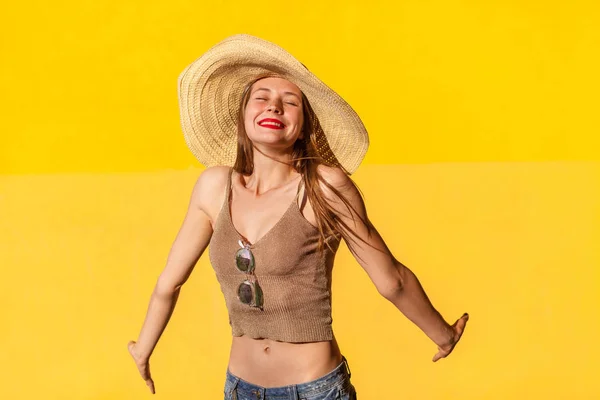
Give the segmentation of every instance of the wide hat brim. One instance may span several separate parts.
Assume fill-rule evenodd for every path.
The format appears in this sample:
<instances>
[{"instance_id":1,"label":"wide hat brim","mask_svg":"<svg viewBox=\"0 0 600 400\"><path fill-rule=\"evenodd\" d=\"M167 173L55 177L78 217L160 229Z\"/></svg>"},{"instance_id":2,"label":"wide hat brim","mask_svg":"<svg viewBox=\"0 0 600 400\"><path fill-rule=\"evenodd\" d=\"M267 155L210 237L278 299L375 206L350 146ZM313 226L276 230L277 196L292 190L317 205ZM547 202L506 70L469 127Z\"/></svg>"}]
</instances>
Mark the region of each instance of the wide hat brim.
<instances>
[{"instance_id":1,"label":"wide hat brim","mask_svg":"<svg viewBox=\"0 0 600 400\"><path fill-rule=\"evenodd\" d=\"M205 166L224 165L233 166L236 157L238 112L244 89L248 83L261 76L274 75L284 78L297 85L307 98L317 118L329 148L338 163L351 174L357 169L366 154L369 144L368 134L360 118L348 103L313 74L287 51L272 43L249 35L242 34L229 37L215 45L180 73L178 89L181 123L186 143L194 155Z\"/></svg>"}]
</instances>

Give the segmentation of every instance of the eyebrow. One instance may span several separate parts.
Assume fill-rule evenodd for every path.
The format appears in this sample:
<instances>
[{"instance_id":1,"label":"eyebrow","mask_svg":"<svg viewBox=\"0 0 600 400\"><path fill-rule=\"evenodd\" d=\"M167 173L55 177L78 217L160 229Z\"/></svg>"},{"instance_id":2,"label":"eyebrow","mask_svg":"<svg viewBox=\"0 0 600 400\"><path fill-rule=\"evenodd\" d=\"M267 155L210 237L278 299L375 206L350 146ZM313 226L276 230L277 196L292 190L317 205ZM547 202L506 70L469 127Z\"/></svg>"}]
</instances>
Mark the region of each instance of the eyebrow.
<instances>
[{"instance_id":1,"label":"eyebrow","mask_svg":"<svg viewBox=\"0 0 600 400\"><path fill-rule=\"evenodd\" d=\"M293 92L287 91L283 93L285 94L283 95L292 95L296 97L301 100L301 97L295 93ZM271 92L272 90L268 88L264 88L265 87L261 88L255 89L253 93L255 93L262 90L262 91L266 91Z\"/></svg>"}]
</instances>

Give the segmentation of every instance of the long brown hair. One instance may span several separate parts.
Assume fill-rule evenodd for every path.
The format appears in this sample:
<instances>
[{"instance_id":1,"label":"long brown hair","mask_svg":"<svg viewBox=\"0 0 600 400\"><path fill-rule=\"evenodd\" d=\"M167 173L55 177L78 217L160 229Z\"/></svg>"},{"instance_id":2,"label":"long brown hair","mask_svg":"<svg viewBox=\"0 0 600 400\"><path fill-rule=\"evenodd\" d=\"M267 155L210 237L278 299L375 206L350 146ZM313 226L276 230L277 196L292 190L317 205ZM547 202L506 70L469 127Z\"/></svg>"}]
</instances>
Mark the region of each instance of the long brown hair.
<instances>
[{"instance_id":1,"label":"long brown hair","mask_svg":"<svg viewBox=\"0 0 600 400\"><path fill-rule=\"evenodd\" d=\"M332 207L325 199L319 181L330 189L345 205L353 220L355 215L366 225L370 236L372 225L368 219L363 219L342 193L324 179L318 171L317 167L321 164L342 169L349 178L350 183L355 187L363 198L362 191L349 176L350 174L338 161L329 147L326 138L316 115L312 109L306 96L302 92L302 102L304 122L302 127L303 133L303 138L298 138L293 146L292 159L289 165L302 175L305 191L315 214L317 226L320 236L318 246L319 251L322 251L325 243L331 249L328 239L334 236L342 236L347 244L356 242L354 237L358 237L350 226L339 218ZM281 77L277 75L270 74L261 76L250 82L245 88L239 109L237 129L237 154L234 166L235 171L244 175L251 175L254 167L253 158L253 144L246 134L244 120L244 115L250 96L251 88L257 81L269 77ZM363 239L359 238L362 242L366 243Z\"/></svg>"}]
</instances>

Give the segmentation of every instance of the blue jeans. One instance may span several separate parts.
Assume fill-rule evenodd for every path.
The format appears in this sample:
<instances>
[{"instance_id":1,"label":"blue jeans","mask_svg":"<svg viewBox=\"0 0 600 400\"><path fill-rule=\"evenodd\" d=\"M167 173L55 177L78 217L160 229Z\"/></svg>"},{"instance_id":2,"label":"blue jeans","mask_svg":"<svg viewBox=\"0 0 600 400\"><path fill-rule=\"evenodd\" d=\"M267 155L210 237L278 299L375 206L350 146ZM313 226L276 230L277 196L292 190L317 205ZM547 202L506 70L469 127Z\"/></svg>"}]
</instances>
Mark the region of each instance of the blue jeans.
<instances>
[{"instance_id":1,"label":"blue jeans","mask_svg":"<svg viewBox=\"0 0 600 400\"><path fill-rule=\"evenodd\" d=\"M272 388L266 388L249 383L233 375L228 370L225 384L224 397L225 400L357 400L355 388L350 381L350 371L345 357L341 364L328 374L322 377L312 381L295 385Z\"/></svg>"}]
</instances>

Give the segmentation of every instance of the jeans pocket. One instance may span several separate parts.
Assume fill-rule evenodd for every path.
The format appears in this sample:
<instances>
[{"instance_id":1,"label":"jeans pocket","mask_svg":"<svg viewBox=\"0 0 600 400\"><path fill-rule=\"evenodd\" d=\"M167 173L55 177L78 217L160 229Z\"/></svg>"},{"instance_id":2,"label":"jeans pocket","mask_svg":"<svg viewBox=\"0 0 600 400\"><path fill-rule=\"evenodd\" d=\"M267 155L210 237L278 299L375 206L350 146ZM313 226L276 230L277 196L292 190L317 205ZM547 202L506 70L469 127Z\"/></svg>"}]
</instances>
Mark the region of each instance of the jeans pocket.
<instances>
[{"instance_id":1,"label":"jeans pocket","mask_svg":"<svg viewBox=\"0 0 600 400\"><path fill-rule=\"evenodd\" d=\"M317 394L310 395L305 397L301 396L299 400L341 400L343 399L342 394L339 388L335 388L321 392Z\"/></svg>"},{"instance_id":2,"label":"jeans pocket","mask_svg":"<svg viewBox=\"0 0 600 400\"><path fill-rule=\"evenodd\" d=\"M232 389L234 390L225 390L224 393L224 400L237 400L238 398L236 389Z\"/></svg>"},{"instance_id":3,"label":"jeans pocket","mask_svg":"<svg viewBox=\"0 0 600 400\"><path fill-rule=\"evenodd\" d=\"M342 392L342 396L339 398L342 400L357 400L357 396L355 388L349 381L348 384L344 389Z\"/></svg>"},{"instance_id":4,"label":"jeans pocket","mask_svg":"<svg viewBox=\"0 0 600 400\"><path fill-rule=\"evenodd\" d=\"M225 383L224 392L224 400L237 400L237 395L236 384L237 382L227 379Z\"/></svg>"},{"instance_id":5,"label":"jeans pocket","mask_svg":"<svg viewBox=\"0 0 600 400\"><path fill-rule=\"evenodd\" d=\"M317 394L310 395L305 397L301 396L299 400L352 400L356 399L356 393L353 386L348 382L347 384L336 386L330 389Z\"/></svg>"}]
</instances>

